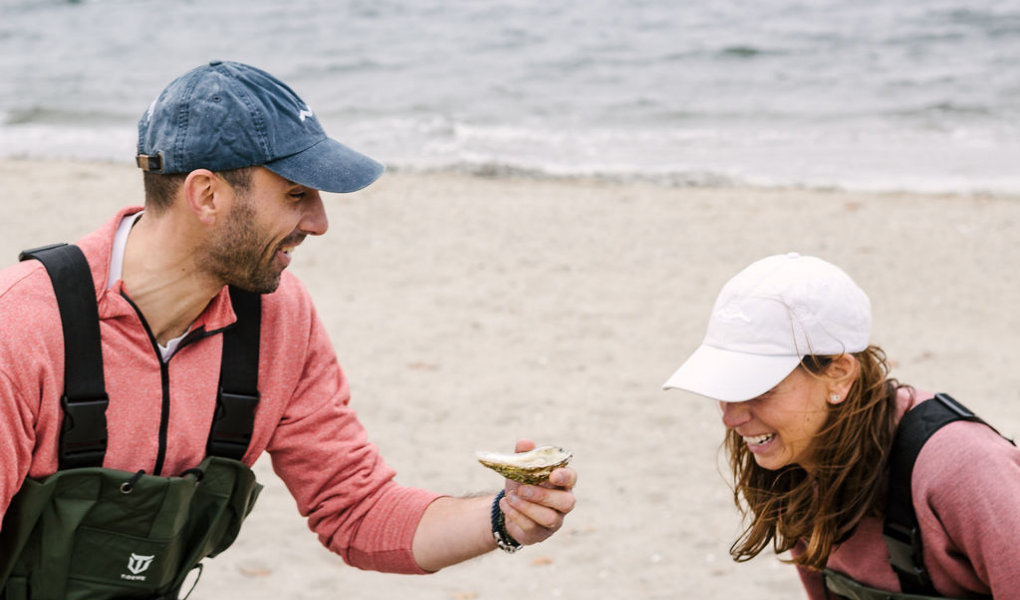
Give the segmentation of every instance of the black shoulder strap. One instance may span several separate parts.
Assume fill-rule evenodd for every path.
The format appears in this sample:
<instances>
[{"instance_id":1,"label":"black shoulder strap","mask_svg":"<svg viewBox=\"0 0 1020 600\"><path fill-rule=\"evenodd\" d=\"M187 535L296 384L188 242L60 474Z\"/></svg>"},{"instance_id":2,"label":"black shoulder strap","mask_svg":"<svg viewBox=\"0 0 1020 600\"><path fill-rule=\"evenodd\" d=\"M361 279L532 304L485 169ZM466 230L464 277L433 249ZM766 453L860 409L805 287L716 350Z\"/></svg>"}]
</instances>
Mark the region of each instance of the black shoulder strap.
<instances>
[{"instance_id":1,"label":"black shoulder strap","mask_svg":"<svg viewBox=\"0 0 1020 600\"><path fill-rule=\"evenodd\" d=\"M919 526L913 505L911 480L914 463L925 442L941 427L954 421L963 420L984 423L980 418L947 394L938 393L933 399L921 403L906 413L899 424L890 455L890 469L887 507L883 533L889 550L891 566L899 578L902 592L933 596L937 594L923 563L922 544Z\"/></svg>"},{"instance_id":2,"label":"black shoulder strap","mask_svg":"<svg viewBox=\"0 0 1020 600\"><path fill-rule=\"evenodd\" d=\"M24 251L19 256L19 260L37 259L44 264L52 282L61 318L64 340L64 394L61 400L64 413L59 449L59 470L102 465L107 445L106 411L108 399L105 389L97 303L91 270L81 250L76 245L56 244Z\"/></svg>"},{"instance_id":3,"label":"black shoulder strap","mask_svg":"<svg viewBox=\"0 0 1020 600\"><path fill-rule=\"evenodd\" d=\"M235 325L224 332L219 390L216 410L207 446L207 454L240 460L246 452L252 436L256 408L259 401L258 382L259 351L261 322L261 295L231 287L229 288L231 303L237 318Z\"/></svg>"}]
</instances>

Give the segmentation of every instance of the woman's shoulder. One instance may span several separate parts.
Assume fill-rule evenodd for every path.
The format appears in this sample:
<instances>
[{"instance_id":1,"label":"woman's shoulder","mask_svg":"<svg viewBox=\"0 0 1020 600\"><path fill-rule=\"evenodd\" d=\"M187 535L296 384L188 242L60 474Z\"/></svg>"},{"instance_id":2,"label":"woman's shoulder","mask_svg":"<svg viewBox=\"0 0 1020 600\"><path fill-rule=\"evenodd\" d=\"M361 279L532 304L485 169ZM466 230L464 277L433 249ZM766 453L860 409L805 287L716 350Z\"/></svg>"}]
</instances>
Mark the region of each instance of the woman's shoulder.
<instances>
[{"instance_id":1,"label":"woman's shoulder","mask_svg":"<svg viewBox=\"0 0 1020 600\"><path fill-rule=\"evenodd\" d=\"M969 421L954 421L942 427L931 436L918 455L912 479L913 502L924 540L925 562L933 573L933 577L944 586L961 585L968 591L984 593L1007 588L1020 580L1015 570L1015 537L1020 528L1020 512L1016 511L1016 498L1020 497L1020 450L986 424Z\"/></svg>"},{"instance_id":2,"label":"woman's shoulder","mask_svg":"<svg viewBox=\"0 0 1020 600\"><path fill-rule=\"evenodd\" d=\"M946 424L933 434L923 446L916 460L912 480L915 498L925 496L934 501L941 497L945 500L956 496L955 491L963 492L969 488L979 494L987 494L991 487L1020 488L1020 450L988 425L978 422L960 420Z\"/></svg>"},{"instance_id":3,"label":"woman's shoulder","mask_svg":"<svg viewBox=\"0 0 1020 600\"><path fill-rule=\"evenodd\" d=\"M919 469L931 471L931 475L935 476L945 472L947 466L954 465L967 469L980 467L980 458L990 452L995 455L1008 458L1012 455L1020 457L1020 451L987 423L964 420L957 420L944 425L934 432L921 449L914 467L915 480ZM934 393L904 386L897 391L897 422L901 422L905 414L929 402L936 402Z\"/></svg>"}]
</instances>

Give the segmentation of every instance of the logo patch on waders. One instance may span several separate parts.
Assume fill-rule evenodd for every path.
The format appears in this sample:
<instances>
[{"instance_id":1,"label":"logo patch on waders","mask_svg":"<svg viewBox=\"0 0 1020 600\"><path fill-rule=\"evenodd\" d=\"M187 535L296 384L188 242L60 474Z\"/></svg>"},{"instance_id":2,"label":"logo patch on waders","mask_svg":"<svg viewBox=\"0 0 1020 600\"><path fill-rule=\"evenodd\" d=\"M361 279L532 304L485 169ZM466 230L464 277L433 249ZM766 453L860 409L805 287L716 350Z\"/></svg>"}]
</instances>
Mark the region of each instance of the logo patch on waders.
<instances>
[{"instance_id":1,"label":"logo patch on waders","mask_svg":"<svg viewBox=\"0 0 1020 600\"><path fill-rule=\"evenodd\" d=\"M137 580L145 580L145 576L140 574L147 570L155 557L155 555L143 556L133 553L129 557L127 568L134 575L121 574L122 579Z\"/></svg>"}]
</instances>

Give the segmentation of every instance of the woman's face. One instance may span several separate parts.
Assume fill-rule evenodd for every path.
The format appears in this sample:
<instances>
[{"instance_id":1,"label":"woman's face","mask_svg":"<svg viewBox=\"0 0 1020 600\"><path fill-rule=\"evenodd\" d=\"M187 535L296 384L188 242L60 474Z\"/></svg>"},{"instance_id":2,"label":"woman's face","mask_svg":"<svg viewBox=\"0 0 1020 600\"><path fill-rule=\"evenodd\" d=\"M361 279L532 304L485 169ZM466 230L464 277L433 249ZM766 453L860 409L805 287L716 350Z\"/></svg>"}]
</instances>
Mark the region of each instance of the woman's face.
<instances>
[{"instance_id":1,"label":"woman's face","mask_svg":"<svg viewBox=\"0 0 1020 600\"><path fill-rule=\"evenodd\" d=\"M797 464L810 471L812 467L812 442L826 421L830 390L826 379L812 375L799 366L782 381L769 391L751 400L740 402L720 402L724 425L741 436L759 466L771 470L776 470L788 465Z\"/></svg>"}]
</instances>

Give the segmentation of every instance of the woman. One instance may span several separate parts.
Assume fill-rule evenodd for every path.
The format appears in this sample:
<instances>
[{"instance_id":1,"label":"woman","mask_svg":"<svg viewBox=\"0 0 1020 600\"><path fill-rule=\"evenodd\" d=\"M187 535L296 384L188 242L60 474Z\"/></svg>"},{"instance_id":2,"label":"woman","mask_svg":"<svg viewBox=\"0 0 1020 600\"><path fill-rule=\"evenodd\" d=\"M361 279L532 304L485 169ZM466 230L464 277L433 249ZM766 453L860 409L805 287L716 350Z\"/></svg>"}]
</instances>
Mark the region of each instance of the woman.
<instances>
[{"instance_id":1,"label":"woman","mask_svg":"<svg viewBox=\"0 0 1020 600\"><path fill-rule=\"evenodd\" d=\"M719 400L727 433L725 444L734 474L734 500L749 519L746 530L730 549L735 561L750 560L771 544L777 553L789 551L811 600L832 597L826 588L848 594L833 581L849 581L887 592L901 592L900 580L890 564L882 527L886 507L890 450L902 415L934 396L891 379L884 351L870 343L871 315L869 298L842 270L820 259L791 253L758 260L730 280L717 297L703 343L664 385ZM923 546L923 562L936 594L946 597L1020 598L1020 451L983 423L956 421L943 426L922 446L909 479Z\"/></svg>"}]
</instances>

